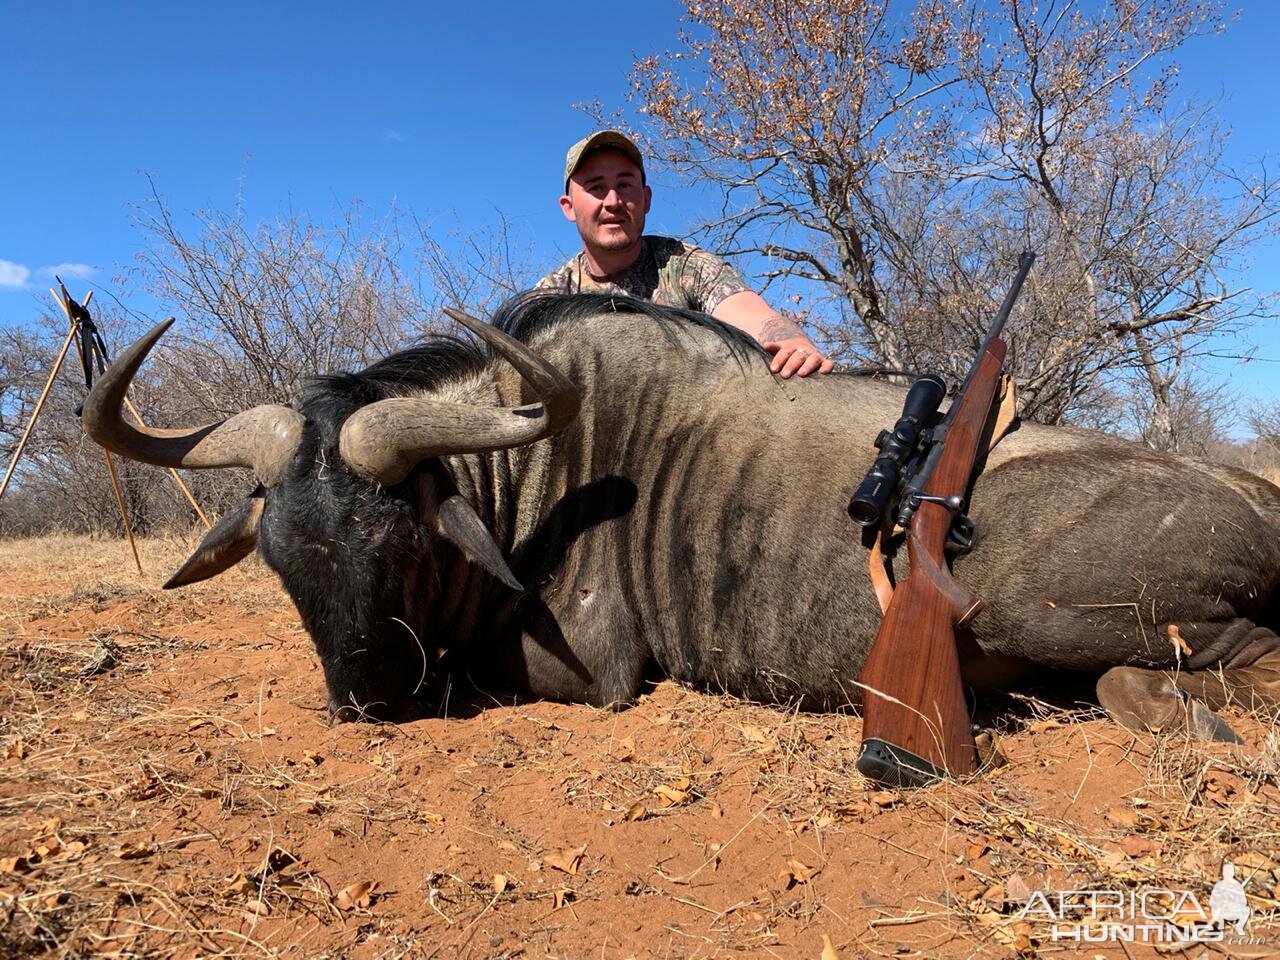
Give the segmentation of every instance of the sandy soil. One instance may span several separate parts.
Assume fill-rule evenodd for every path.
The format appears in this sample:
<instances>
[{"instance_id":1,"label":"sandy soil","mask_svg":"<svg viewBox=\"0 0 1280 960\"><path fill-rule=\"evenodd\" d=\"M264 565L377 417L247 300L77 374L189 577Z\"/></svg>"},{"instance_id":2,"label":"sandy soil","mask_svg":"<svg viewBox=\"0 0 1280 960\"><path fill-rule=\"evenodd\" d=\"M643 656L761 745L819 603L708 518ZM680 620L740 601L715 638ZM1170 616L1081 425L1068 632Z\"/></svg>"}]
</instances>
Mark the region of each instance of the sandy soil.
<instances>
[{"instance_id":1,"label":"sandy soil","mask_svg":"<svg viewBox=\"0 0 1280 960\"><path fill-rule=\"evenodd\" d=\"M121 543L49 538L0 546L0 956L593 957L1112 957L1280 956L1278 793L1280 730L1273 717L1229 709L1224 714L1246 742L1240 747L1130 734L1090 710L1016 696L989 705L1008 764L973 781L904 794L872 789L854 770L860 724L855 716L802 714L659 685L632 710L613 714L578 705L450 703L445 716L401 726L326 725L320 670L292 608L270 574L254 561L210 583L169 594L154 587L183 557L184 543L144 543L147 578L139 577ZM1205 906L1226 857L1247 877L1253 943L1163 947L1054 941L1045 910L1019 917L1036 890L1190 891ZM1176 909L1169 896L1149 894L1150 907Z\"/></svg>"}]
</instances>

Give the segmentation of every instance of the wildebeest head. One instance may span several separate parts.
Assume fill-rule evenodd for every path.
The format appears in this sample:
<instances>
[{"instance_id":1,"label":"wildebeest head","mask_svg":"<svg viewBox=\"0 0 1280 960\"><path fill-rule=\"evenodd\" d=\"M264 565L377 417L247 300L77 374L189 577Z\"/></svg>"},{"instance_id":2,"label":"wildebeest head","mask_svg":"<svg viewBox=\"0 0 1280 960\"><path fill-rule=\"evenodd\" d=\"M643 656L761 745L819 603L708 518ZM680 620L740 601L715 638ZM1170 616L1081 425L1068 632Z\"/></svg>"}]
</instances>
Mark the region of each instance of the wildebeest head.
<instances>
[{"instance_id":1,"label":"wildebeest head","mask_svg":"<svg viewBox=\"0 0 1280 960\"><path fill-rule=\"evenodd\" d=\"M86 433L106 448L134 460L174 468L249 467L259 484L248 500L221 520L165 586L192 584L228 569L259 545L265 561L279 574L316 646L325 673L331 712L338 718L400 719L417 713L437 655L423 610L470 566L447 561L467 559L513 589L520 589L493 537L472 505L458 493L437 459L453 454L490 452L534 443L562 429L578 414L578 391L561 373L521 343L479 320L449 312L516 368L535 402L517 407L449 402L430 397L430 389L451 376L479 369L486 359L477 348L453 338L437 338L426 346L396 354L360 373L318 377L307 384L292 407L263 405L195 430L164 430L126 423L119 409L131 379L172 321L158 325L122 354L93 389L83 411Z\"/></svg>"}]
</instances>

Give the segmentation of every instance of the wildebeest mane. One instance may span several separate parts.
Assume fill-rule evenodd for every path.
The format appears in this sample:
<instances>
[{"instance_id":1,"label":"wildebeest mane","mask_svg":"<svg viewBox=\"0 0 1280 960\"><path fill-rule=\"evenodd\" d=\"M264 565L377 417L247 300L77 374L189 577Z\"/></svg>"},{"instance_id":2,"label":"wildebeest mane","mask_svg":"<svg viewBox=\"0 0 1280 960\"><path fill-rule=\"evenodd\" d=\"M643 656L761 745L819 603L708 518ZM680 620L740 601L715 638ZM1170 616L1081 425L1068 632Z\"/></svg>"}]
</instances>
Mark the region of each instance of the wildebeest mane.
<instances>
[{"instance_id":1,"label":"wildebeest mane","mask_svg":"<svg viewBox=\"0 0 1280 960\"><path fill-rule=\"evenodd\" d=\"M488 358L483 348L452 335L429 335L423 342L385 357L361 371L320 375L309 378L299 391L298 406L313 422L326 425L323 433L330 434L358 407L387 398L428 390L452 379L479 371ZM524 342L552 325L585 321L600 314L613 313L631 315L653 321L653 329L677 348L679 327L688 325L711 331L729 346L739 363L754 355L767 356L757 342L747 334L706 314L682 308L663 306L629 297L605 294L560 294L530 291L506 300L492 319L493 325Z\"/></svg>"},{"instance_id":2,"label":"wildebeest mane","mask_svg":"<svg viewBox=\"0 0 1280 960\"><path fill-rule=\"evenodd\" d=\"M360 407L377 401L433 388L444 382L480 369L487 358L479 347L452 335L429 335L422 343L392 354L357 372L344 372L314 376L306 380L299 392L297 406L311 421L328 426L327 432L334 430L353 412Z\"/></svg>"},{"instance_id":3,"label":"wildebeest mane","mask_svg":"<svg viewBox=\"0 0 1280 960\"><path fill-rule=\"evenodd\" d=\"M654 321L654 328L674 346L680 346L676 334L681 326L689 325L712 331L732 348L735 356L742 360L752 355L768 356L754 339L743 331L716 319L708 314L687 309L660 305L631 297L599 293L560 294L541 291L527 291L508 300L499 308L492 321L493 325L516 338L526 342L542 329L554 324L574 322L609 313L632 315Z\"/></svg>"}]
</instances>

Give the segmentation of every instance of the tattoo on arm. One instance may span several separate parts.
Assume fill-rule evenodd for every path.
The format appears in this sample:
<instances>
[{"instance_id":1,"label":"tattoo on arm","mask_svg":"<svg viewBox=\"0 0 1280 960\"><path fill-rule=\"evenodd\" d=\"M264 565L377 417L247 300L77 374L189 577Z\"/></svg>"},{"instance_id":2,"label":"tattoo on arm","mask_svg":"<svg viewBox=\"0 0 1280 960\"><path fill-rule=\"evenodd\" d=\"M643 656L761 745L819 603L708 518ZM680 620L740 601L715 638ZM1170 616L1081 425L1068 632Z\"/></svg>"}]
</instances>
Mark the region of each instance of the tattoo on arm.
<instances>
[{"instance_id":1,"label":"tattoo on arm","mask_svg":"<svg viewBox=\"0 0 1280 960\"><path fill-rule=\"evenodd\" d=\"M779 341L805 335L799 325L779 314L774 314L764 320L761 326L758 338L760 342Z\"/></svg>"}]
</instances>

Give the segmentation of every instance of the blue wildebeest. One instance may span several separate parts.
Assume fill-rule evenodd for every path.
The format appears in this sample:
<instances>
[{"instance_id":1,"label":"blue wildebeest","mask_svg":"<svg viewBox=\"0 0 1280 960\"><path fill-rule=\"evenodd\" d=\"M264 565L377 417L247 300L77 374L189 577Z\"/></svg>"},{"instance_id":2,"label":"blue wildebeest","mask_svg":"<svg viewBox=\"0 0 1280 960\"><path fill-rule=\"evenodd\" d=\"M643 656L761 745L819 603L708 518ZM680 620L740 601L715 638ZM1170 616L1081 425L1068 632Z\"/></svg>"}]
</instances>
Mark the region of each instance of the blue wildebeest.
<instances>
[{"instance_id":1,"label":"blue wildebeest","mask_svg":"<svg viewBox=\"0 0 1280 960\"><path fill-rule=\"evenodd\" d=\"M195 431L132 427L119 414L125 388L165 328L158 326L123 354L93 390L84 415L89 436L124 456L167 467L251 467L260 485L242 508L224 519L168 584L181 585L217 574L257 547L293 600L320 656L333 715L400 720L433 711L445 676L464 671L479 684L601 705L630 702L653 673L746 697L825 709L859 701L855 680L880 618L846 500L873 456L872 438L901 412L902 390L846 374L785 383L770 375L760 349L708 317L615 298L546 296L512 302L491 326L467 322L488 349L440 336L362 370L305 382L291 406L265 405ZM1123 723L1162 725L1186 690L1216 706L1232 695L1280 696L1280 489L1251 474L1215 464L1165 456L1097 432L1026 425L995 448L973 496L974 548L954 563L955 576L986 604L960 640L965 679L977 686L1007 687L1053 670L1097 673L1101 700ZM1190 655L1169 640L1175 625Z\"/></svg>"}]
</instances>

